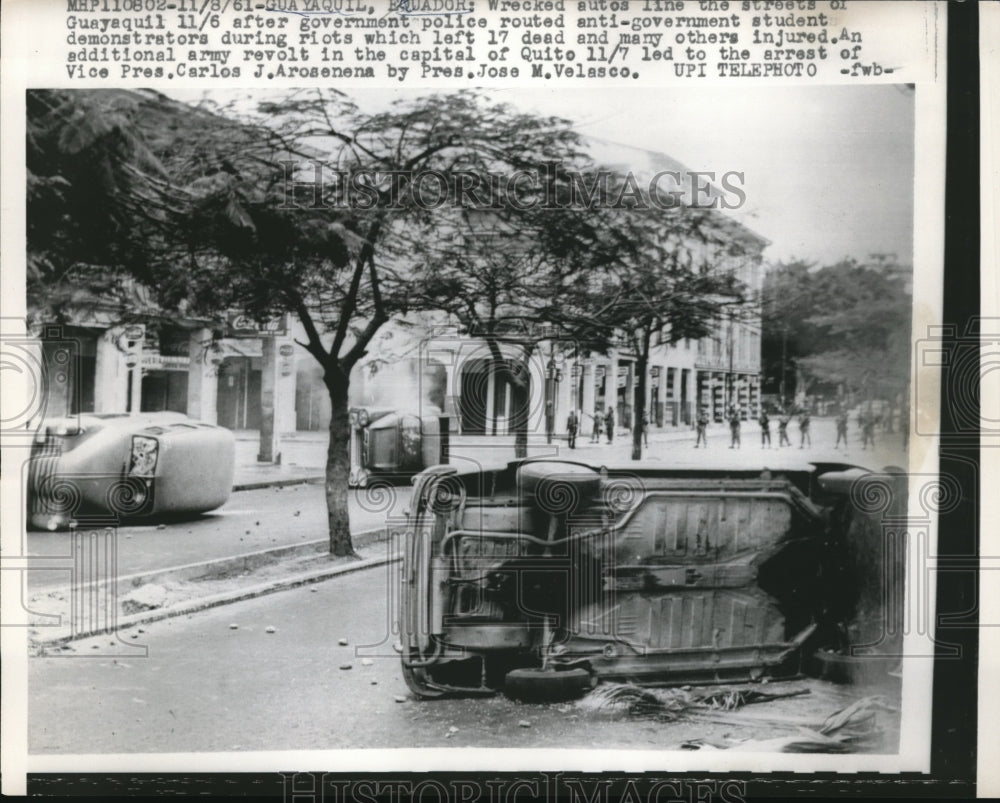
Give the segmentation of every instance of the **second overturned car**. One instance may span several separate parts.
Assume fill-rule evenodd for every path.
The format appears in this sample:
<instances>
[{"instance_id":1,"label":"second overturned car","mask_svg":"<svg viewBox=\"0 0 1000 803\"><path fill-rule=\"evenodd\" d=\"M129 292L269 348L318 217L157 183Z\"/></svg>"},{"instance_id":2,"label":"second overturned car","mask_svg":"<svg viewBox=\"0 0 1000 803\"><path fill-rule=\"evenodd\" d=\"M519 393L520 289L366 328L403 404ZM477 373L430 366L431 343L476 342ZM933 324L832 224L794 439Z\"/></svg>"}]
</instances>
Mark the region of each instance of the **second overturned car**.
<instances>
[{"instance_id":1,"label":"second overturned car","mask_svg":"<svg viewBox=\"0 0 1000 803\"><path fill-rule=\"evenodd\" d=\"M885 540L883 523L905 505L906 477L893 469L878 475L850 465L789 462L764 468L648 465L598 467L546 459L515 462L500 470L460 472L449 466L435 466L415 478L401 579L399 618L404 678L418 697L504 692L523 699L570 697L606 679L648 684L733 682L792 676L807 670L823 671L861 655L885 672L897 645L902 596L902 555Z\"/></svg>"}]
</instances>

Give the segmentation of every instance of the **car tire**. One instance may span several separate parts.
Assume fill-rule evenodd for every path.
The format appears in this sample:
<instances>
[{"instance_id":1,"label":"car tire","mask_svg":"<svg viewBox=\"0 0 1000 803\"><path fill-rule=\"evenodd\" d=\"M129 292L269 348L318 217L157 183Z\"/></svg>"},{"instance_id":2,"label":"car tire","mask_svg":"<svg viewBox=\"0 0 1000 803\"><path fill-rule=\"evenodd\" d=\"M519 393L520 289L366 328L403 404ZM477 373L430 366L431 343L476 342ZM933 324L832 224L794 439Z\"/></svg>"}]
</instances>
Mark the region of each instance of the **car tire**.
<instances>
[{"instance_id":1,"label":"car tire","mask_svg":"<svg viewBox=\"0 0 1000 803\"><path fill-rule=\"evenodd\" d=\"M578 668L559 671L536 668L519 668L506 673L504 693L514 699L529 701L551 701L572 699L580 696L591 688L591 675L587 670Z\"/></svg>"}]
</instances>

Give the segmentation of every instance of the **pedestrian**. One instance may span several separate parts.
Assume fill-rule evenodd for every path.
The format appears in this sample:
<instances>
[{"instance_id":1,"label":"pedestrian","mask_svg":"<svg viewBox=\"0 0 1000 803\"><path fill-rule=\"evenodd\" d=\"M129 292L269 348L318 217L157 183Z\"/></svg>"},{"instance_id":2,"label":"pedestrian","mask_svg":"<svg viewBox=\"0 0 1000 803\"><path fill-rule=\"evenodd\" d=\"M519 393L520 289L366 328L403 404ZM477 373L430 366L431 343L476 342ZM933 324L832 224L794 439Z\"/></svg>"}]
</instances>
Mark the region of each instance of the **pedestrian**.
<instances>
[{"instance_id":1,"label":"pedestrian","mask_svg":"<svg viewBox=\"0 0 1000 803\"><path fill-rule=\"evenodd\" d=\"M609 407L605 416L605 426L607 437L607 441L609 444L613 443L615 419L614 411L614 407Z\"/></svg>"},{"instance_id":2,"label":"pedestrian","mask_svg":"<svg viewBox=\"0 0 1000 803\"><path fill-rule=\"evenodd\" d=\"M836 420L837 438L835 448L839 448L842 439L843 441L845 450L848 446L848 438L847 434L848 426L848 414L846 410L843 410L838 416Z\"/></svg>"},{"instance_id":3,"label":"pedestrian","mask_svg":"<svg viewBox=\"0 0 1000 803\"><path fill-rule=\"evenodd\" d=\"M786 446L791 446L790 440L788 434L788 429L791 419L790 413L786 410L779 418L779 448Z\"/></svg>"},{"instance_id":4,"label":"pedestrian","mask_svg":"<svg viewBox=\"0 0 1000 803\"><path fill-rule=\"evenodd\" d=\"M599 443L602 435L603 420L601 415L596 412L592 417L593 421L591 443Z\"/></svg>"},{"instance_id":5,"label":"pedestrian","mask_svg":"<svg viewBox=\"0 0 1000 803\"><path fill-rule=\"evenodd\" d=\"M645 448L649 447L648 439L649 417L648 412L644 411L641 419L642 435L642 441Z\"/></svg>"},{"instance_id":6,"label":"pedestrian","mask_svg":"<svg viewBox=\"0 0 1000 803\"><path fill-rule=\"evenodd\" d=\"M771 444L770 423L767 411L762 407L759 419L759 423L761 428L761 448L767 448L771 448Z\"/></svg>"},{"instance_id":7,"label":"pedestrian","mask_svg":"<svg viewBox=\"0 0 1000 803\"><path fill-rule=\"evenodd\" d=\"M862 448L866 450L869 443L874 450L875 442L874 436L876 423L876 417L871 410L867 410L860 416L861 420L863 443Z\"/></svg>"},{"instance_id":8,"label":"pedestrian","mask_svg":"<svg viewBox=\"0 0 1000 803\"><path fill-rule=\"evenodd\" d=\"M731 406L728 414L728 418L731 434L731 440L730 449L741 448L740 429L741 431L741 418L735 406Z\"/></svg>"},{"instance_id":9,"label":"pedestrian","mask_svg":"<svg viewBox=\"0 0 1000 803\"><path fill-rule=\"evenodd\" d=\"M575 410L570 410L567 420L567 429L568 445L570 449L575 449L576 438L578 427L578 420Z\"/></svg>"},{"instance_id":10,"label":"pedestrian","mask_svg":"<svg viewBox=\"0 0 1000 803\"><path fill-rule=\"evenodd\" d=\"M803 410L800 414L799 418L800 440L800 449L804 448L807 442L811 449L810 424L810 414L807 410Z\"/></svg>"},{"instance_id":11,"label":"pedestrian","mask_svg":"<svg viewBox=\"0 0 1000 803\"><path fill-rule=\"evenodd\" d=\"M696 430L697 434L695 448L699 448L699 445L703 445L707 448L706 430L708 422L708 417L707 412L703 406L700 410L696 420Z\"/></svg>"}]
</instances>

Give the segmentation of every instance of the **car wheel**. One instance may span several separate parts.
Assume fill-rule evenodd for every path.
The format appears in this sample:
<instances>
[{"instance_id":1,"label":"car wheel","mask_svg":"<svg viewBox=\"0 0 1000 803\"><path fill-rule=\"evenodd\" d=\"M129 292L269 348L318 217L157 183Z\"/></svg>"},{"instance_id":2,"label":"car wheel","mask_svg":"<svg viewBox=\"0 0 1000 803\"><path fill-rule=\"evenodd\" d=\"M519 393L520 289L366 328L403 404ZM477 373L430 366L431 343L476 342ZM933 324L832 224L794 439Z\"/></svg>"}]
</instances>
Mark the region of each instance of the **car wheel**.
<instances>
[{"instance_id":1,"label":"car wheel","mask_svg":"<svg viewBox=\"0 0 1000 803\"><path fill-rule=\"evenodd\" d=\"M584 669L577 668L559 671L536 668L522 668L509 671L505 678L505 694L512 698L521 700L542 701L566 700L578 697L591 688L591 674Z\"/></svg>"}]
</instances>

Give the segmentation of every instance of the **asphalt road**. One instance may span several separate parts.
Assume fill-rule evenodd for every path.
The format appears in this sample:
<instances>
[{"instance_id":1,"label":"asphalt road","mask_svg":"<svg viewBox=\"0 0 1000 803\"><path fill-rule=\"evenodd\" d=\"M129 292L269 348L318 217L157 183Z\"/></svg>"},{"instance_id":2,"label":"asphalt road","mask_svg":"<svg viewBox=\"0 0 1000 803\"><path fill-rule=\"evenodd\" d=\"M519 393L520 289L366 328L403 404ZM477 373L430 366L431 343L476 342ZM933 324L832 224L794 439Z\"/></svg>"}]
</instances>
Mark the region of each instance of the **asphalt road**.
<instances>
[{"instance_id":1,"label":"asphalt road","mask_svg":"<svg viewBox=\"0 0 1000 803\"><path fill-rule=\"evenodd\" d=\"M148 647L147 657L101 655L109 643L106 636L79 641L59 656L29 659L29 752L34 753L116 753L415 747L535 747L665 749L690 738L731 739L787 735L788 729L688 721L664 722L583 710L573 704L520 704L502 697L424 701L413 700L403 682L389 629L390 594L386 591L399 567L398 563L184 617L161 621L121 634L126 641ZM767 685L767 690L809 687L810 695L750 707L764 717L778 713L813 720L824 717L857 697L850 690L814 681Z\"/></svg>"},{"instance_id":2,"label":"asphalt road","mask_svg":"<svg viewBox=\"0 0 1000 803\"><path fill-rule=\"evenodd\" d=\"M221 509L186 520L119 527L117 539L118 576L122 576L232 556L280 546L297 544L324 538L327 532L324 487L318 483L235 492ZM409 503L410 485L354 491L350 495L350 512L353 532L358 532L384 526L388 517L401 515ZM30 555L65 555L69 542L66 532L29 532L27 538ZM29 587L34 590L69 583L69 571L46 570L29 572Z\"/></svg>"}]
</instances>

